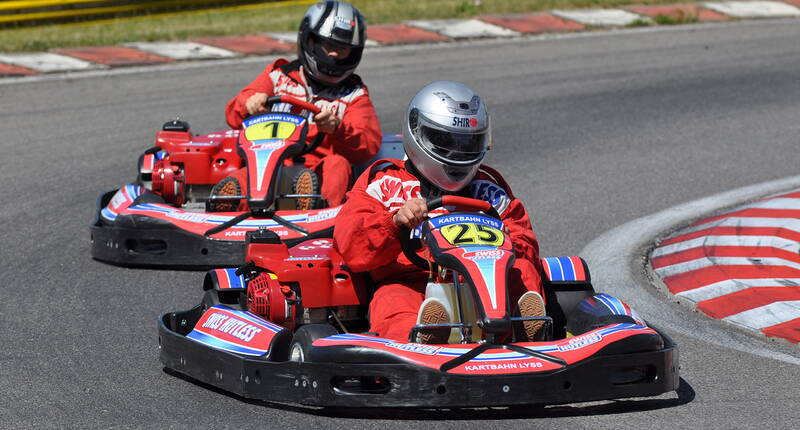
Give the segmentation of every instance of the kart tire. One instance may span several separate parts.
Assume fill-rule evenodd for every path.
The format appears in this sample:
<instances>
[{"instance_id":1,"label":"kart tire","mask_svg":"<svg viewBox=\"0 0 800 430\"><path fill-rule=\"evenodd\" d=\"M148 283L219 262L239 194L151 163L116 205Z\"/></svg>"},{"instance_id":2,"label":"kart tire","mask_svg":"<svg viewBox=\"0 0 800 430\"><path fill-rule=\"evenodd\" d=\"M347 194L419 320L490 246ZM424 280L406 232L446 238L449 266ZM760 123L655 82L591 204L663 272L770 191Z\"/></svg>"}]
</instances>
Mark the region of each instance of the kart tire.
<instances>
[{"instance_id":1,"label":"kart tire","mask_svg":"<svg viewBox=\"0 0 800 430\"><path fill-rule=\"evenodd\" d=\"M300 327L295 333L289 349L289 361L302 362L308 362L310 348L314 341L318 339L338 334L338 331L332 326L328 324L308 324Z\"/></svg>"}]
</instances>

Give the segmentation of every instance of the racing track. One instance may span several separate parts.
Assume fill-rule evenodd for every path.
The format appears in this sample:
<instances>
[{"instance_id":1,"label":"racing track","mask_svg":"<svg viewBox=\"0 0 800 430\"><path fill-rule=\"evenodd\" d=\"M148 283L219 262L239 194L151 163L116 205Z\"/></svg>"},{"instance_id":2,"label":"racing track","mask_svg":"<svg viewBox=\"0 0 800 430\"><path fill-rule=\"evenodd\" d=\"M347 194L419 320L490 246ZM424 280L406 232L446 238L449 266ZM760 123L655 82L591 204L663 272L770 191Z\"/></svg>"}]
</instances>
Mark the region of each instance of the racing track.
<instances>
[{"instance_id":1,"label":"racing track","mask_svg":"<svg viewBox=\"0 0 800 430\"><path fill-rule=\"evenodd\" d=\"M378 429L420 427L430 422L440 428L569 428L691 428L797 428L800 423L800 366L762 354L754 355L671 330L681 347L682 388L659 398L549 407L543 410L402 412L376 411L333 412L247 402L168 374L160 367L156 345L156 319L162 312L189 307L199 300L201 273L131 270L104 265L89 259L89 225L98 193L134 179L135 156L150 145L157 127L177 114L191 122L198 133L223 127L223 103L261 69L264 59L193 65L0 84L0 194L2 299L0 303L0 427L172 427L317 428L338 426ZM474 86L487 98L494 118L495 147L488 160L505 173L534 216L544 255L575 254L606 231L649 214L724 191L798 174L798 136L800 132L800 27L796 20L633 30L572 36L435 46L371 49L360 72L369 84L386 132L399 132L400 115L410 95L431 79L458 79ZM706 330L719 329L677 304L647 293L649 308L660 303L665 324L673 317ZM796 346L768 342L759 346L796 359L800 354ZM636 297L650 285L614 285L617 295Z\"/></svg>"}]
</instances>

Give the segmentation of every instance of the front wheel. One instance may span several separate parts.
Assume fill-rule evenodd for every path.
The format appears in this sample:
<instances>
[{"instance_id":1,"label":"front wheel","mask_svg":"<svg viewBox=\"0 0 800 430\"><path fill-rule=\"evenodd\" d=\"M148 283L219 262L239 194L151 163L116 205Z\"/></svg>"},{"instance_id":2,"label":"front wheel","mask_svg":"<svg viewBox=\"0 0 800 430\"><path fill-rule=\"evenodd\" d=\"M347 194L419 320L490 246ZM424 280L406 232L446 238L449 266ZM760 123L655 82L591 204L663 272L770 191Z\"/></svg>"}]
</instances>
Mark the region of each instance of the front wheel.
<instances>
[{"instance_id":1,"label":"front wheel","mask_svg":"<svg viewBox=\"0 0 800 430\"><path fill-rule=\"evenodd\" d=\"M332 326L328 324L308 324L300 327L295 333L291 344L289 354L289 361L300 362L308 362L310 348L314 341L318 339L338 334L338 331Z\"/></svg>"}]
</instances>

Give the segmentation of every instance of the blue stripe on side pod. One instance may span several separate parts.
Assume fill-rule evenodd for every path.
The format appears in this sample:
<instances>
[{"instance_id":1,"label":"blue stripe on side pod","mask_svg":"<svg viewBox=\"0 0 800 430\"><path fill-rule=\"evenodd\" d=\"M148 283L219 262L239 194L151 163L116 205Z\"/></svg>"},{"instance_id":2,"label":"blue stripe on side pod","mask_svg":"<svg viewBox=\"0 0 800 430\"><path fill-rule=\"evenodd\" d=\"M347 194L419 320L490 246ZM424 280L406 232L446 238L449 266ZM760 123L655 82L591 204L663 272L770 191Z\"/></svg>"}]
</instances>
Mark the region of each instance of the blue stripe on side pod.
<instances>
[{"instance_id":1,"label":"blue stripe on side pod","mask_svg":"<svg viewBox=\"0 0 800 430\"><path fill-rule=\"evenodd\" d=\"M568 257L558 257L559 261L561 264L564 275L563 276L564 280L575 281L575 272L573 267L572 260Z\"/></svg>"}]
</instances>

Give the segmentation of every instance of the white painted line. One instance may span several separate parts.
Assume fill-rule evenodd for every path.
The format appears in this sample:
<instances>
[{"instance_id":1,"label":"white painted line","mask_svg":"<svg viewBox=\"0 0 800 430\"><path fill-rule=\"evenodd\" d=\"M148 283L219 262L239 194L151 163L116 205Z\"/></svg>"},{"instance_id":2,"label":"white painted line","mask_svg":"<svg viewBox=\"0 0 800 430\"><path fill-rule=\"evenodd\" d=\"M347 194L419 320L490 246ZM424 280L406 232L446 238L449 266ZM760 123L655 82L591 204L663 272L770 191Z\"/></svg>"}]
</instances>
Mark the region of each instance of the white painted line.
<instances>
[{"instance_id":1,"label":"white painted line","mask_svg":"<svg viewBox=\"0 0 800 430\"><path fill-rule=\"evenodd\" d=\"M442 20L408 21L406 24L426 30L438 33L445 36L455 39L493 37L508 37L519 36L521 33L508 29L474 19L447 19Z\"/></svg>"},{"instance_id":2,"label":"white painted line","mask_svg":"<svg viewBox=\"0 0 800 430\"><path fill-rule=\"evenodd\" d=\"M726 317L724 320L743 326L759 330L791 321L800 317L800 301L785 301L773 303Z\"/></svg>"},{"instance_id":3,"label":"white painted line","mask_svg":"<svg viewBox=\"0 0 800 430\"><path fill-rule=\"evenodd\" d=\"M651 22L649 17L638 15L624 10L614 9L598 9L596 10L553 10L551 13L562 18L580 23L589 26L599 26L622 27L630 25L638 21L643 22Z\"/></svg>"},{"instance_id":4,"label":"white painted line","mask_svg":"<svg viewBox=\"0 0 800 430\"><path fill-rule=\"evenodd\" d=\"M712 266L730 266L734 265L751 266L779 266L800 269L800 264L789 260L773 257L756 258L738 257L704 257L701 258L658 268L654 268L654 271L662 278L689 272Z\"/></svg>"},{"instance_id":5,"label":"white painted line","mask_svg":"<svg viewBox=\"0 0 800 430\"><path fill-rule=\"evenodd\" d=\"M800 253L800 245L795 241L774 236L766 236L711 235L696 238L680 242L657 248L652 253L653 258L677 253L700 247L711 247L718 246L774 248L797 253Z\"/></svg>"},{"instance_id":6,"label":"white painted line","mask_svg":"<svg viewBox=\"0 0 800 430\"><path fill-rule=\"evenodd\" d=\"M697 303L752 288L785 287L800 286L800 278L786 278L782 279L768 278L762 279L730 279L721 281L697 288L677 293L676 295Z\"/></svg>"},{"instance_id":7,"label":"white painted line","mask_svg":"<svg viewBox=\"0 0 800 430\"><path fill-rule=\"evenodd\" d=\"M701 230L717 227L756 227L781 228L797 232L800 232L800 220L789 218L773 218L751 217L728 217L690 227L676 232L667 238L675 237Z\"/></svg>"},{"instance_id":8,"label":"white painted line","mask_svg":"<svg viewBox=\"0 0 800 430\"><path fill-rule=\"evenodd\" d=\"M711 2L701 3L704 7L723 14L739 18L766 18L787 17L800 16L800 9L791 5L779 2L771 1L754 1L750 2L738 1L733 1L729 2Z\"/></svg>"},{"instance_id":9,"label":"white painted line","mask_svg":"<svg viewBox=\"0 0 800 430\"><path fill-rule=\"evenodd\" d=\"M24 67L41 72L55 72L85 70L100 69L106 68L106 66L62 55L50 53L31 53L29 54L22 53L18 54L0 54L0 62Z\"/></svg>"},{"instance_id":10,"label":"white painted line","mask_svg":"<svg viewBox=\"0 0 800 430\"><path fill-rule=\"evenodd\" d=\"M124 44L127 46L158 55L177 60L209 59L212 58L230 58L239 56L242 54L220 48L192 42L136 42Z\"/></svg>"}]
</instances>

